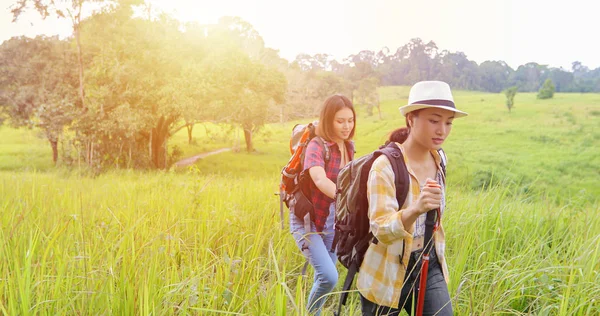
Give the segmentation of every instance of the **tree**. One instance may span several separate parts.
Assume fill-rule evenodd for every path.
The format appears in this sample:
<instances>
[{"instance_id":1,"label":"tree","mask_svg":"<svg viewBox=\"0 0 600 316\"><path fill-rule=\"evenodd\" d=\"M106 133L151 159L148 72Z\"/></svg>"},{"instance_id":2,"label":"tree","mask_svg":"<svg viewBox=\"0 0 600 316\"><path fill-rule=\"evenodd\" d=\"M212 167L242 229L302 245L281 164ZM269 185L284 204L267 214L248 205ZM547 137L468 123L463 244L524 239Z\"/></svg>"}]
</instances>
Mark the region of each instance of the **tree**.
<instances>
[{"instance_id":1,"label":"tree","mask_svg":"<svg viewBox=\"0 0 600 316\"><path fill-rule=\"evenodd\" d=\"M517 93L518 89L518 88L516 85L505 90L504 93L506 96L506 105L510 113L514 105L514 98Z\"/></svg>"},{"instance_id":2,"label":"tree","mask_svg":"<svg viewBox=\"0 0 600 316\"><path fill-rule=\"evenodd\" d=\"M574 82L574 77L572 72L566 71L562 68L550 68L550 78L555 85L556 89L556 92L564 92L569 91L573 88Z\"/></svg>"},{"instance_id":3,"label":"tree","mask_svg":"<svg viewBox=\"0 0 600 316\"><path fill-rule=\"evenodd\" d=\"M539 99L548 99L553 97L555 91L555 87L551 79L546 79L543 85L540 89L537 95L538 100Z\"/></svg>"},{"instance_id":4,"label":"tree","mask_svg":"<svg viewBox=\"0 0 600 316\"><path fill-rule=\"evenodd\" d=\"M479 65L479 71L481 75L481 82L480 86L484 91L493 92L497 93L502 91L507 83L507 81L511 74L515 71L503 61L485 61Z\"/></svg>"},{"instance_id":5,"label":"tree","mask_svg":"<svg viewBox=\"0 0 600 316\"><path fill-rule=\"evenodd\" d=\"M118 165L126 161L128 166L148 167L161 169L166 168L169 161L168 152L168 143L170 136L182 126L183 110L194 96L190 95L188 99L180 97L180 93L187 93L194 88L176 86L184 82L192 82L198 77L190 77L201 72L193 68L198 66L205 53L194 44L183 41L179 22L164 15L155 20L131 18L131 7L121 7L94 16L86 20L84 26L94 35L95 41L90 40L89 51L92 56L88 75L88 112L78 122L77 128L82 134L83 143L98 152L86 157L86 161L94 161L94 157L98 157L100 165L113 164Z\"/></svg>"},{"instance_id":6,"label":"tree","mask_svg":"<svg viewBox=\"0 0 600 316\"><path fill-rule=\"evenodd\" d=\"M379 109L379 97L378 93L377 88L379 84L378 79L373 77L369 77L361 80L358 85L358 88L355 94L355 102L359 105L365 105L368 117L373 115L373 108L376 107ZM381 119L381 114L379 111L379 116Z\"/></svg>"},{"instance_id":7,"label":"tree","mask_svg":"<svg viewBox=\"0 0 600 316\"><path fill-rule=\"evenodd\" d=\"M254 151L252 139L253 133L259 130L265 123L268 117L269 103L281 104L284 102L287 83L283 74L276 70L265 66L258 62L253 61L242 51L229 48L224 51L216 51L204 61L207 73L210 78L214 94L212 98L218 105L221 115L220 120L239 126L243 129L246 145L246 149L249 153Z\"/></svg>"},{"instance_id":8,"label":"tree","mask_svg":"<svg viewBox=\"0 0 600 316\"><path fill-rule=\"evenodd\" d=\"M62 41L55 37L39 36L33 39L23 37L11 39L3 43L0 47L0 105L3 105L12 125L18 127L39 128L51 145L53 162L58 163L58 144L63 133L63 128L68 125L76 116L77 112L74 106L77 100L76 93L76 68L70 66L75 63L75 55L71 50L67 41Z\"/></svg>"},{"instance_id":9,"label":"tree","mask_svg":"<svg viewBox=\"0 0 600 316\"><path fill-rule=\"evenodd\" d=\"M77 61L79 72L79 99L81 106L85 108L84 75L84 70L82 53L81 36L80 28L82 19L82 9L85 2L93 2L100 3L105 1L103 0L65 0L61 1L47 0L17 0L16 4L11 9L13 16L13 22L15 22L28 6L28 4L32 4L42 17L44 19L50 15L54 15L60 18L68 18L70 21L73 28L73 33L75 37L77 49Z\"/></svg>"}]
</instances>

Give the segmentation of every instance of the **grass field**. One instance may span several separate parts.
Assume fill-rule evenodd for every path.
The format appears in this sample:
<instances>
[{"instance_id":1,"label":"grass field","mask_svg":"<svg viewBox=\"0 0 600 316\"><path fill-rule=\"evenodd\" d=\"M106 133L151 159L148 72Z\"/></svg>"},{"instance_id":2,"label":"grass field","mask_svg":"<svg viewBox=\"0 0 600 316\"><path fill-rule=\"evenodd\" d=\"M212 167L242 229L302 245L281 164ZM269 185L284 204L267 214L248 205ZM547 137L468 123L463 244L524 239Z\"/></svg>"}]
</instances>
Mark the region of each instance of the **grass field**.
<instances>
[{"instance_id":1,"label":"grass field","mask_svg":"<svg viewBox=\"0 0 600 316\"><path fill-rule=\"evenodd\" d=\"M58 314L113 315L181 315L194 314L301 315L313 277L304 278L299 274L304 261L286 228L280 229L277 190L279 171L290 155L286 146L293 123L267 125L255 139L256 153L229 152L204 158L191 168L157 172L122 170L110 171L93 178L52 166L49 145L36 137L34 132L0 127L0 270L0 313L7 315L54 315ZM600 315L600 177L600 94L556 94L554 100L537 100L534 94L518 93L512 114L504 106L504 95L459 91L454 94L459 107L472 115L455 121L453 131L444 148L449 157L448 207L444 223L447 234L447 253L451 282L449 286L456 315L528 314L543 315ZM384 87L380 89L383 116L365 117L363 108L357 107L357 155L365 154L383 142L389 131L404 124L396 108L406 102L408 87ZM229 131L213 125L195 128L195 144L188 145L185 129L169 142L180 147L186 156L236 144ZM358 295L351 295L344 315L360 315ZM339 296L333 295L326 305L326 316L334 309ZM346 271L339 265L342 278Z\"/></svg>"}]
</instances>

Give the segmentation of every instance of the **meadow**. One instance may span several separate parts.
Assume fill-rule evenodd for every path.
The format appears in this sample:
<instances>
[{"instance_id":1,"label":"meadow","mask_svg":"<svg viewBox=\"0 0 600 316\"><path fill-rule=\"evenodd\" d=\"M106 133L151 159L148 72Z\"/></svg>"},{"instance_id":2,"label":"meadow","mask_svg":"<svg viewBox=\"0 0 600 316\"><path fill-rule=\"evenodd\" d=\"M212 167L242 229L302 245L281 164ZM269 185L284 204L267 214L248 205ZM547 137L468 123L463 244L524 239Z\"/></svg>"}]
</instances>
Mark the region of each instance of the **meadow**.
<instances>
[{"instance_id":1,"label":"meadow","mask_svg":"<svg viewBox=\"0 0 600 316\"><path fill-rule=\"evenodd\" d=\"M304 315L305 299L312 283L312 269L306 278L300 274L304 259L291 238L285 209L285 229L280 228L278 189L279 172L289 157L288 141L293 122L266 125L255 139L256 153L231 151L201 159L193 167L156 171L113 170L91 177L84 172L52 166L50 146L31 131L0 126L0 313L6 315L238 315ZM448 205L443 224L447 233L447 257L450 270L450 291L455 315L599 315L600 307L600 94L556 94L551 100L537 100L534 93L517 93L513 110L509 114L502 94L456 91L455 98L458 107L471 115L456 121L444 148L448 156ZM384 142L388 132L405 124L396 108L406 103L408 87L381 87L381 113L368 117L362 107L357 105L357 155L364 155ZM194 143L188 145L186 130L180 131L170 142L181 150L184 157L223 147L234 147L236 133L220 125L207 125L194 128ZM360 315L358 294L352 294L343 315ZM337 306L339 295L333 293L323 314L330 315ZM341 281L346 270L339 264Z\"/></svg>"}]
</instances>

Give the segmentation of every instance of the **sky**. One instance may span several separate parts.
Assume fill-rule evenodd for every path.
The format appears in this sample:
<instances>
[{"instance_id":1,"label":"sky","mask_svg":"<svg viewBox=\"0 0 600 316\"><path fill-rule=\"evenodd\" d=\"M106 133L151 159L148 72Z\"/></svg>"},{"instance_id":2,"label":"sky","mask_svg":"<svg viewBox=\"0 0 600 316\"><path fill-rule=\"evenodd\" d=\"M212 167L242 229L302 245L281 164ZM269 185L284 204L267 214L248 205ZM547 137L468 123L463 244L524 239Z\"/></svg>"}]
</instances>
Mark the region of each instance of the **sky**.
<instances>
[{"instance_id":1,"label":"sky","mask_svg":"<svg viewBox=\"0 0 600 316\"><path fill-rule=\"evenodd\" d=\"M597 21L600 3L588 0L556 1L552 0L382 0L187 0L146 0L152 3L153 8L167 12L182 21L198 21L202 23L216 23L221 16L238 16L252 24L263 38L267 47L279 50L280 56L291 61L300 53L314 54L327 53L339 61L362 50L379 50L387 46L392 52L417 36L426 42L434 41L440 50L464 52L470 60L480 63L487 60L502 60L515 69L522 64L533 62L570 70L572 62L579 61L591 69L600 67L600 46L594 38L599 38ZM9 8L17 0L0 0L0 42L15 36L34 36L39 34L67 36L73 32L68 21L49 18L44 21L31 9L14 24Z\"/></svg>"}]
</instances>

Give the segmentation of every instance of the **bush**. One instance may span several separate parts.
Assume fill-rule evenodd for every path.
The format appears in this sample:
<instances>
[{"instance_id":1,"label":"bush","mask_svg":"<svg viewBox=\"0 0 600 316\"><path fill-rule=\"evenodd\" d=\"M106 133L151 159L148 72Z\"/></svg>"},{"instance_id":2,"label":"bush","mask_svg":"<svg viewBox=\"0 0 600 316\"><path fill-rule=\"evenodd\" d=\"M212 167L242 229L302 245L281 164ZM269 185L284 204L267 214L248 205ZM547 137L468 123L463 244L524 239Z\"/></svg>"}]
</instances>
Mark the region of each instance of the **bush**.
<instances>
[{"instance_id":1,"label":"bush","mask_svg":"<svg viewBox=\"0 0 600 316\"><path fill-rule=\"evenodd\" d=\"M510 87L503 91L506 97L506 105L510 113L512 108L514 107L514 98L517 93L518 89L517 85L512 87Z\"/></svg>"},{"instance_id":2,"label":"bush","mask_svg":"<svg viewBox=\"0 0 600 316\"><path fill-rule=\"evenodd\" d=\"M538 100L539 99L549 99L553 97L555 91L555 87L551 79L547 79L542 86L539 91L537 95Z\"/></svg>"}]
</instances>

